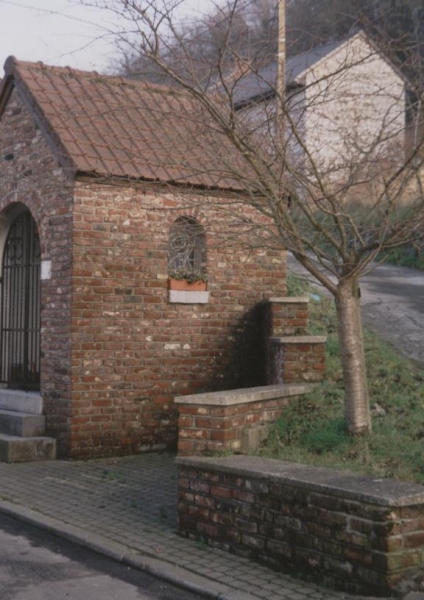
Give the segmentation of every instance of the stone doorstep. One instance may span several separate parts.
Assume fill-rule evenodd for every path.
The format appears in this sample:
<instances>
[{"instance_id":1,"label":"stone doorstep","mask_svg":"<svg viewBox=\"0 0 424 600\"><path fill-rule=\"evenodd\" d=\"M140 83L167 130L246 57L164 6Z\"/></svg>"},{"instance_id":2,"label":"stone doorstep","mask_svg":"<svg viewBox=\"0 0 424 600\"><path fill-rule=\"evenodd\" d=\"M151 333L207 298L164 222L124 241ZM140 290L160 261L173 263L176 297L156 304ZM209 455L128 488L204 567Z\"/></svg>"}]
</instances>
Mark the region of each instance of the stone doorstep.
<instances>
[{"instance_id":1,"label":"stone doorstep","mask_svg":"<svg viewBox=\"0 0 424 600\"><path fill-rule=\"evenodd\" d=\"M36 392L27 392L20 390L0 389L0 410L5 410L25 413L27 414L42 415L43 409L43 403L41 394Z\"/></svg>"},{"instance_id":2,"label":"stone doorstep","mask_svg":"<svg viewBox=\"0 0 424 600\"><path fill-rule=\"evenodd\" d=\"M0 462L13 463L56 459L56 439L44 436L45 428L45 418L42 413L43 405L41 394L19 390L0 389Z\"/></svg>"},{"instance_id":3,"label":"stone doorstep","mask_svg":"<svg viewBox=\"0 0 424 600\"><path fill-rule=\"evenodd\" d=\"M56 458L56 440L48 437L29 437L25 438L4 434L0 434L0 461L8 463L36 461L41 460L50 460Z\"/></svg>"},{"instance_id":4,"label":"stone doorstep","mask_svg":"<svg viewBox=\"0 0 424 600\"><path fill-rule=\"evenodd\" d=\"M262 386L250 388L243 388L233 390L174 397L175 404L194 404L203 405L226 406L265 401L309 393L316 386L313 384L277 384L279 385Z\"/></svg>"},{"instance_id":5,"label":"stone doorstep","mask_svg":"<svg viewBox=\"0 0 424 600\"><path fill-rule=\"evenodd\" d=\"M0 410L0 432L13 436L26 437L43 436L45 432L45 417L42 415L36 415L5 410Z\"/></svg>"}]
</instances>

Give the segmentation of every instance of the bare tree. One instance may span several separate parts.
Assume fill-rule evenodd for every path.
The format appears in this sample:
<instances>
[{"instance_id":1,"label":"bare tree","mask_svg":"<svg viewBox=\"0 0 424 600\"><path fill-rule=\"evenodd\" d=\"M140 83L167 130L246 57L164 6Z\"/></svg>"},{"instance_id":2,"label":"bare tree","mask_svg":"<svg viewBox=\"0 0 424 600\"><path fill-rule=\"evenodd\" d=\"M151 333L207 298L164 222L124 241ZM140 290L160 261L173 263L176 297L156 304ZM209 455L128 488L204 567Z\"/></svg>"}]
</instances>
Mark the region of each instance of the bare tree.
<instances>
[{"instance_id":1,"label":"bare tree","mask_svg":"<svg viewBox=\"0 0 424 600\"><path fill-rule=\"evenodd\" d=\"M414 48L414 53L424 53L422 47L424 39L424 8L420 0L318 0L286 0L286 51L288 55L295 55L309 50L316 45L346 36L359 26L377 39L382 35L391 39L391 54L397 54L402 63L408 60L408 49ZM278 27L278 0L240 0L235 11L231 1L222 2L202 18L194 22L183 18L178 25L179 35L184 35L185 49L194 58L200 70L216 65L220 53L225 50L227 42L225 33L231 19L231 42L237 45L238 53L246 59L265 62L275 57L277 51ZM125 54L118 59L118 67L124 74L162 82L165 75L145 56L138 50ZM180 45L177 40L172 49L175 59L173 67L177 68L176 58L182 59Z\"/></svg>"},{"instance_id":2,"label":"bare tree","mask_svg":"<svg viewBox=\"0 0 424 600\"><path fill-rule=\"evenodd\" d=\"M180 76L187 75L187 58L190 57L190 67L191 77L195 72L198 79L206 80L216 75L216 68L225 55L226 66L236 66L235 55L227 52L229 44L236 50L237 56L256 64L268 61L275 55L277 44L277 31L276 6L274 0L249 0L238 2L235 8L231 1L217 5L201 19L193 20L183 19L174 23L162 40L160 53ZM167 75L149 56L144 53L142 47L136 45L129 47L125 42L117 68L122 74L138 79L149 80L156 83L164 83L175 85L175 80ZM175 8L181 3L175 3Z\"/></svg>"},{"instance_id":3,"label":"bare tree","mask_svg":"<svg viewBox=\"0 0 424 600\"><path fill-rule=\"evenodd\" d=\"M137 53L168 80L181 87L192 100L200 122L230 143L231 152L222 150L220 178L237 182L234 191L234 203L221 204L221 208L239 217L241 230L262 233L262 243L284 246L334 296L337 310L344 379L347 429L354 435L369 432L371 428L360 304L360 277L370 269L383 250L396 248L423 238L424 224L422 128L418 112L410 123L409 145L405 145L404 94L405 86L419 103L424 96L420 79L408 80L389 65L384 54L393 52L393 40L380 39L381 49L372 42L355 47L347 43L326 63L317 58L311 77L296 78L296 68L287 69L287 94L279 91L273 71L245 55L242 42L243 26L239 18L239 0L225 7L225 18L219 24L219 46L205 58L194 52L173 16L173 7L153 0L117 0L104 3L105 7L124 17L131 26L131 36L125 32L121 38L136 57ZM258 219L248 219L238 208L242 202L255 209ZM275 112L280 113L285 125L284 135L276 135ZM420 48L408 46L410 60L420 61ZM228 232L227 243L236 235L234 227ZM264 227L264 216L272 223L272 227ZM199 52L202 46L202 33L197 41ZM395 46L398 53L402 41L398 39ZM197 60L202 60L202 70L198 68Z\"/></svg>"}]
</instances>

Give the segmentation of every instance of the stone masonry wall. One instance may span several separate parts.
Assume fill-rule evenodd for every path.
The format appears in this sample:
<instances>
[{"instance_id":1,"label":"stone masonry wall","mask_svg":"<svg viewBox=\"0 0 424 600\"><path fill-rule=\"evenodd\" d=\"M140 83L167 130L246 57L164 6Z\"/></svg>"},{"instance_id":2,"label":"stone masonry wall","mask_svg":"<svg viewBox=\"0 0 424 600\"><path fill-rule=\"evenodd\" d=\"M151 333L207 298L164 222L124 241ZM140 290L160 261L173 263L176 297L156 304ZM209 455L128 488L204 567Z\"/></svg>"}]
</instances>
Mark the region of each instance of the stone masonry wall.
<instances>
[{"instance_id":1,"label":"stone masonry wall","mask_svg":"<svg viewBox=\"0 0 424 600\"><path fill-rule=\"evenodd\" d=\"M202 539L213 546L261 563L280 571L303 572L327 584L355 593L385 595L397 590L411 578L423 574L424 510L424 487L419 485L359 476L331 469L318 468L253 457L232 456L224 458L177 458L179 472L178 529L181 535L195 539Z\"/></svg>"},{"instance_id":2,"label":"stone masonry wall","mask_svg":"<svg viewBox=\"0 0 424 600\"><path fill-rule=\"evenodd\" d=\"M46 417L47 433L57 438L60 452L66 455L69 445L69 425L71 393L70 360L70 318L72 259L72 196L73 184L63 171L47 143L43 134L20 99L18 92L14 91L7 107L0 120L0 211L1 217L0 226L1 252L4 245L8 229L18 211L24 207L29 209L36 222L40 238L42 261L51 261L51 278L41 281L41 325L42 329L41 350L41 387Z\"/></svg>"},{"instance_id":3,"label":"stone masonry wall","mask_svg":"<svg viewBox=\"0 0 424 600\"><path fill-rule=\"evenodd\" d=\"M159 449L176 445L178 412L173 401L175 396L244 386L246 374L250 383L263 384L263 375L250 351L258 352L258 344L252 344L251 332L257 330L255 307L275 293L285 294L285 252L280 250L251 249L237 239L228 247L224 242L230 227L228 208L220 211L218 199L153 186L134 189L109 182L95 185L90 181L80 180L76 188L74 211L74 249L72 328L72 456L88 456L129 453L146 449ZM172 222L180 216L194 217L204 225L207 237L208 304L180 304L169 302L167 269L168 235Z\"/></svg>"}]
</instances>

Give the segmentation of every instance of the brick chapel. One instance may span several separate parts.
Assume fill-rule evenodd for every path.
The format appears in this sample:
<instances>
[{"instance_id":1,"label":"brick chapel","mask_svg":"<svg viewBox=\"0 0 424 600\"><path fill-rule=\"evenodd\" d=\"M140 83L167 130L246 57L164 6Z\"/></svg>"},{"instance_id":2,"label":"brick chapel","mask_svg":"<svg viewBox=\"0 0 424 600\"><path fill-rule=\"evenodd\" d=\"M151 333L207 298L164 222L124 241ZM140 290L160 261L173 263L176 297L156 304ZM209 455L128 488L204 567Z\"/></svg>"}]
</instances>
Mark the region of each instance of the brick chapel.
<instances>
[{"instance_id":1,"label":"brick chapel","mask_svg":"<svg viewBox=\"0 0 424 600\"><path fill-rule=\"evenodd\" d=\"M286 265L284 248L252 244L253 231L237 178L223 176L220 165L233 159L227 140L206 125L208 117L182 92L139 82L8 58L0 90L0 254L1 258L0 355L0 409L44 416L46 434L55 439L59 456L77 458L125 454L175 447L177 436L177 410L172 399L181 395L265 384L263 333L257 323L258 308L271 298L286 296ZM196 273L186 289L170 289L171 279L186 279L186 270ZM247 168L235 159L234 169ZM231 228L234 214L238 224ZM245 231L239 229L244 219Z\"/></svg>"}]
</instances>

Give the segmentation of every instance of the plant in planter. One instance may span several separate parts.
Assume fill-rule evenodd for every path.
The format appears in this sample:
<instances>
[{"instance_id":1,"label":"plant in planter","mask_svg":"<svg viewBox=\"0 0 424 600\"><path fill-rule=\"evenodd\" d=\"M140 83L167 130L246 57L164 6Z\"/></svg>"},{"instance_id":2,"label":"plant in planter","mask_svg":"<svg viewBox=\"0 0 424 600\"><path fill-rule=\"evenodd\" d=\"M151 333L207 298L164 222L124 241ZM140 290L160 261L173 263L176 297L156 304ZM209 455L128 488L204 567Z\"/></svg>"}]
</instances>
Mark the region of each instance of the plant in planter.
<instances>
[{"instance_id":1,"label":"plant in planter","mask_svg":"<svg viewBox=\"0 0 424 600\"><path fill-rule=\"evenodd\" d=\"M206 291L208 278L205 272L187 268L178 268L180 269L173 270L169 272L169 289L173 290L188 291Z\"/></svg>"}]
</instances>

